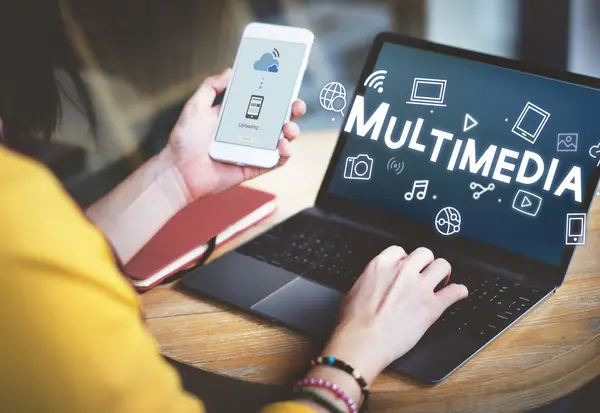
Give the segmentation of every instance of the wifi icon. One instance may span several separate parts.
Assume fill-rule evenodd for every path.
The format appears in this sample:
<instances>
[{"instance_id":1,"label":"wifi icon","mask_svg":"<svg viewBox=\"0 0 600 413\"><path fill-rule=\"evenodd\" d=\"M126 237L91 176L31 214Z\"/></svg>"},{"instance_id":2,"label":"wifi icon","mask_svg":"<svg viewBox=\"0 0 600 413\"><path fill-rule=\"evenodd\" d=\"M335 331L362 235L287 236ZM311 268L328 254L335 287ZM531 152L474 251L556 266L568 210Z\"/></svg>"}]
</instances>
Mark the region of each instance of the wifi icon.
<instances>
[{"instance_id":1,"label":"wifi icon","mask_svg":"<svg viewBox=\"0 0 600 413\"><path fill-rule=\"evenodd\" d=\"M387 74L387 70L378 70L369 75L365 81L364 86L370 87L374 89L379 93L383 93L383 85Z\"/></svg>"},{"instance_id":2,"label":"wifi icon","mask_svg":"<svg viewBox=\"0 0 600 413\"><path fill-rule=\"evenodd\" d=\"M280 57L280 53L278 49L277 48L273 48L273 49L272 53L275 58L279 58Z\"/></svg>"}]
</instances>

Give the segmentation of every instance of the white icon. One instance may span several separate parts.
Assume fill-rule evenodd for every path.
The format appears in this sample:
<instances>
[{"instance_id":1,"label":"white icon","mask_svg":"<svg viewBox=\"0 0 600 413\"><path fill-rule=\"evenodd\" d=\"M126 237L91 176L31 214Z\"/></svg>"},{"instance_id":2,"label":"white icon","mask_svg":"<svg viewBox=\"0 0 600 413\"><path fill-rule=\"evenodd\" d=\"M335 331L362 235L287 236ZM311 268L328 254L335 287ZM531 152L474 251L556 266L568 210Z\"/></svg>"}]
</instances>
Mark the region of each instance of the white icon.
<instances>
[{"instance_id":1,"label":"white icon","mask_svg":"<svg viewBox=\"0 0 600 413\"><path fill-rule=\"evenodd\" d=\"M326 110L340 113L343 117L344 115L343 111L347 104L346 97L347 95L345 87L340 83L336 82L330 82L323 87L320 93L320 103L322 107ZM331 119L335 121L335 118Z\"/></svg>"},{"instance_id":2,"label":"white icon","mask_svg":"<svg viewBox=\"0 0 600 413\"><path fill-rule=\"evenodd\" d=\"M404 196L405 200L410 201L414 198L416 189L420 189L416 196L418 200L423 200L425 197L427 192L429 181L427 180L416 180L413 184L412 190L408 192L406 192Z\"/></svg>"},{"instance_id":3,"label":"white icon","mask_svg":"<svg viewBox=\"0 0 600 413\"><path fill-rule=\"evenodd\" d=\"M405 103L409 104L445 107L444 100L447 82L446 80L421 78L415 78L414 81L410 100Z\"/></svg>"},{"instance_id":4,"label":"white icon","mask_svg":"<svg viewBox=\"0 0 600 413\"><path fill-rule=\"evenodd\" d=\"M528 102L513 127L511 132L533 144L534 144L541 133L550 115L548 112L535 105L530 102Z\"/></svg>"},{"instance_id":5,"label":"white icon","mask_svg":"<svg viewBox=\"0 0 600 413\"><path fill-rule=\"evenodd\" d=\"M370 74L364 82L364 86L370 87L378 91L378 93L383 93L383 86L387 72L387 70L379 70Z\"/></svg>"},{"instance_id":6,"label":"white icon","mask_svg":"<svg viewBox=\"0 0 600 413\"><path fill-rule=\"evenodd\" d=\"M404 167L404 162L399 162L394 158L396 157L391 157L393 158L390 158L387 164L387 170L393 172L397 175L398 175L403 171Z\"/></svg>"},{"instance_id":7,"label":"white icon","mask_svg":"<svg viewBox=\"0 0 600 413\"><path fill-rule=\"evenodd\" d=\"M566 223L566 245L585 245L586 237L586 229L587 219L585 213L568 213Z\"/></svg>"},{"instance_id":8,"label":"white icon","mask_svg":"<svg viewBox=\"0 0 600 413\"><path fill-rule=\"evenodd\" d=\"M557 139L557 152L573 152L577 151L578 145L578 134L576 133L568 134L570 133L559 133Z\"/></svg>"},{"instance_id":9,"label":"white icon","mask_svg":"<svg viewBox=\"0 0 600 413\"><path fill-rule=\"evenodd\" d=\"M467 113L465 116L463 127L463 132L466 132L474 127L478 125L478 123L472 116Z\"/></svg>"},{"instance_id":10,"label":"white icon","mask_svg":"<svg viewBox=\"0 0 600 413\"><path fill-rule=\"evenodd\" d=\"M598 160L598 164L596 165L600 166L600 155L599 157L600 151L600 143L597 144L590 147L589 153L591 157Z\"/></svg>"},{"instance_id":11,"label":"white icon","mask_svg":"<svg viewBox=\"0 0 600 413\"><path fill-rule=\"evenodd\" d=\"M369 180L371 177L373 162L372 158L365 154L361 154L355 157L348 157L346 161L344 173L344 178L348 179L363 180Z\"/></svg>"},{"instance_id":12,"label":"white icon","mask_svg":"<svg viewBox=\"0 0 600 413\"><path fill-rule=\"evenodd\" d=\"M522 190L518 190L513 200L512 208L519 212L529 216L536 217L541 207L543 201L541 197L527 191Z\"/></svg>"},{"instance_id":13,"label":"white icon","mask_svg":"<svg viewBox=\"0 0 600 413\"><path fill-rule=\"evenodd\" d=\"M459 212L456 208L452 207L445 207L439 211L435 218L435 226L439 233L446 236L454 234L460 232L461 220L461 216Z\"/></svg>"},{"instance_id":14,"label":"white icon","mask_svg":"<svg viewBox=\"0 0 600 413\"><path fill-rule=\"evenodd\" d=\"M494 191L495 187L495 183L490 183L486 188L482 185L475 182L471 182L469 188L474 191L478 188L480 190L473 193L473 199L478 200L482 194L488 191Z\"/></svg>"}]
</instances>

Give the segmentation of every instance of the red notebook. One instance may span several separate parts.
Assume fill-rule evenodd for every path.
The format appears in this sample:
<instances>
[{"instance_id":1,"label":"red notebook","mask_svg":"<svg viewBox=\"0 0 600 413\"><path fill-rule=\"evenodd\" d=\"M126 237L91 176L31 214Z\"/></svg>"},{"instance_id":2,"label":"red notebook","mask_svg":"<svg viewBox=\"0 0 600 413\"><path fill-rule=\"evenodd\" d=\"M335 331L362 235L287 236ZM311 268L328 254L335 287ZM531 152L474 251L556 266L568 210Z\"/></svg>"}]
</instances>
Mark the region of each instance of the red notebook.
<instances>
[{"instance_id":1,"label":"red notebook","mask_svg":"<svg viewBox=\"0 0 600 413\"><path fill-rule=\"evenodd\" d=\"M271 194L243 186L238 186L218 194L197 200L179 212L160 229L155 235L125 266L125 272L134 286L139 290L148 290L182 269L199 260L208 249L210 240L216 236L216 247L253 225L266 218L276 209L275 196Z\"/></svg>"}]
</instances>

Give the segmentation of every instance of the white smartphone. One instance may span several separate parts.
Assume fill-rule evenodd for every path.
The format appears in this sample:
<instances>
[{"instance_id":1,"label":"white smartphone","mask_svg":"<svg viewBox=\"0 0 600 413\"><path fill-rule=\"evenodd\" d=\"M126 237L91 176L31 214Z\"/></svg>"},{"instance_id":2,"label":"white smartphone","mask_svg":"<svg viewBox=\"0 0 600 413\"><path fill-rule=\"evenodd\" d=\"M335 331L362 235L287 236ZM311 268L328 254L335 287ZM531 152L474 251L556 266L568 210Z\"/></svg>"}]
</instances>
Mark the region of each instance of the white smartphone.
<instances>
[{"instance_id":1,"label":"white smartphone","mask_svg":"<svg viewBox=\"0 0 600 413\"><path fill-rule=\"evenodd\" d=\"M290 119L292 102L296 101L307 64L314 37L313 33L307 29L256 23L251 23L246 27L235 59L231 81L225 93L219 117L219 122L209 152L210 156L215 160L229 163L267 168L275 167L279 161L278 141L283 137L282 127Z\"/></svg>"}]
</instances>

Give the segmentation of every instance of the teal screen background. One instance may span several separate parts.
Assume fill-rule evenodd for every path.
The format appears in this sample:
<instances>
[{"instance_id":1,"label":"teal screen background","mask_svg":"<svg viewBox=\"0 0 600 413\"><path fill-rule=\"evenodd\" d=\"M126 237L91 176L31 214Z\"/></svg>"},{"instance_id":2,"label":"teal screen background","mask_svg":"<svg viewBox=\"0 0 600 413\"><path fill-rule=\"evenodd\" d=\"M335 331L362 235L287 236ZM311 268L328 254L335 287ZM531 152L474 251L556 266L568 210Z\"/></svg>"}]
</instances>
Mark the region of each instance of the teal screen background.
<instances>
[{"instance_id":1,"label":"teal screen background","mask_svg":"<svg viewBox=\"0 0 600 413\"><path fill-rule=\"evenodd\" d=\"M217 132L216 141L272 150L276 148L277 144L291 101L296 79L300 70L306 45L302 44L244 37L240 45L235 72L228 92L228 96ZM245 118L252 94L264 97L259 117L257 120ZM273 72L272 65L277 65L277 72ZM260 61L257 67L263 70L255 70L255 64ZM266 55L271 57L261 60Z\"/></svg>"},{"instance_id":2,"label":"teal screen background","mask_svg":"<svg viewBox=\"0 0 600 413\"><path fill-rule=\"evenodd\" d=\"M460 232L447 238L465 237L553 265L560 265L565 248L567 213L587 213L586 206L575 201L570 190L558 197L552 193L573 166L581 166L583 193L596 167L596 160L589 155L590 146L600 144L600 90L594 89L465 59L393 44L384 44L373 70L388 70L381 94L371 87L364 92L366 121L383 101L390 105L385 124L378 141L356 135L356 125L348 136L328 189L336 195L434 227L436 214L444 207L454 207L460 212L462 220ZM513 179L508 184L491 179L496 160L488 178L458 169L446 170L455 141L443 144L437 163L431 162L430 158L436 138L430 134L433 127L454 134L454 139L466 140L472 137L477 143L478 158L490 144L521 153L518 161L510 160L516 167L515 172L504 172ZM546 171L553 157L560 161L551 193L542 189L545 176L535 184L525 185L514 180L525 149L532 151L544 158ZM552 114L534 145L512 133L511 129L529 100ZM391 115L398 117L392 140L397 141L406 120L425 119L418 142L427 146L423 153L408 149L408 143L396 150L389 149L383 141L387 121ZM444 107L408 104L415 77L447 80ZM541 196L544 201L536 217L520 214L511 207L519 189ZM374 160L370 180L345 179L346 159L366 155ZM573 152L556 151L559 133L578 133L578 150ZM412 190L414 180L430 180L425 200L405 201L404 194ZM473 182L486 186L494 182L495 190L483 194L476 201L469 185ZM466 113L478 120L478 125L463 133L463 129ZM397 175L387 167L392 158L404 164L404 169Z\"/></svg>"}]
</instances>

